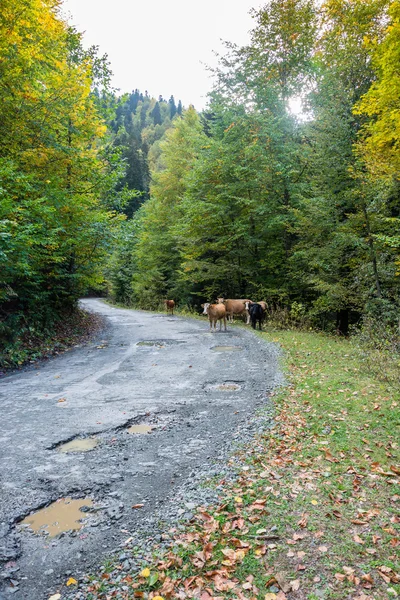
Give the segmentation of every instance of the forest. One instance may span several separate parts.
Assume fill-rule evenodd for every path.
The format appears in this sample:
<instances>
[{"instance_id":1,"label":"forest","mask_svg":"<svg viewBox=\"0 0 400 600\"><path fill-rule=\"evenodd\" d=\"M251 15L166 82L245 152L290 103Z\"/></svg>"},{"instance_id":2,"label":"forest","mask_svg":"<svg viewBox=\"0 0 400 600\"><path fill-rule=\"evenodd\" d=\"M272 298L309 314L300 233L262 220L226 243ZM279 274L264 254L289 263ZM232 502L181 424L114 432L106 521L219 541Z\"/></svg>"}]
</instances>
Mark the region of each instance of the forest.
<instances>
[{"instance_id":1,"label":"forest","mask_svg":"<svg viewBox=\"0 0 400 600\"><path fill-rule=\"evenodd\" d=\"M196 311L201 303L222 296L266 300L270 318L284 325L301 325L346 335L355 328L375 327L398 336L400 276L400 0L269 0L261 10L254 10L250 44L241 48L228 40L213 75L214 84L204 111L136 89L130 94L119 95L110 87L110 66L95 46L85 51L81 35L62 18L59 5L49 0L2 1L0 15L0 339L5 363L20 362L23 353L17 351L25 335L46 336L76 307L78 298L89 292L108 294L116 303L156 310L164 298L173 298L179 306ZM302 113L295 114L290 110L294 99L302 102Z\"/></svg>"}]
</instances>

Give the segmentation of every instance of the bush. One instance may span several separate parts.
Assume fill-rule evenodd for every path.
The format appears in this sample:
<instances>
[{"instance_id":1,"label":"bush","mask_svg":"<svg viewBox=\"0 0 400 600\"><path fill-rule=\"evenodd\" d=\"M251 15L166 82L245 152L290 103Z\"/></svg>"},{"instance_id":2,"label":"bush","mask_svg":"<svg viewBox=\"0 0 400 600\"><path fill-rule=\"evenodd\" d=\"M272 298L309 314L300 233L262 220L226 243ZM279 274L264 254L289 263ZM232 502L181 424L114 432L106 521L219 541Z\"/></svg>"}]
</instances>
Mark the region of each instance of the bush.
<instances>
[{"instance_id":1,"label":"bush","mask_svg":"<svg viewBox=\"0 0 400 600\"><path fill-rule=\"evenodd\" d=\"M361 357L367 368L372 374L381 380L392 384L398 386L400 382L400 324L392 321L388 322L384 316L378 317L366 316L363 320L362 325L360 330L356 332L353 338Z\"/></svg>"}]
</instances>

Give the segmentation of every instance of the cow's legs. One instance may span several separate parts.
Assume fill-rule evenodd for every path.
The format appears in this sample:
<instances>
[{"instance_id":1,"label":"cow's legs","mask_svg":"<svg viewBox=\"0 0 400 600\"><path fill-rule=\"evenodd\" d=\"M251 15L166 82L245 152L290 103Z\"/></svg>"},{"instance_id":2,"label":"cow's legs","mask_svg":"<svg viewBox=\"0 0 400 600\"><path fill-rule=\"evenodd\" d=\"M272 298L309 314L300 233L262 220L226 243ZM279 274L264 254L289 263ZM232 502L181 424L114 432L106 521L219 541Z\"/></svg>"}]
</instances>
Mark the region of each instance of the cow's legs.
<instances>
[{"instance_id":1,"label":"cow's legs","mask_svg":"<svg viewBox=\"0 0 400 600\"><path fill-rule=\"evenodd\" d=\"M224 323L224 329L226 332L227 328L226 322L226 318L225 316L223 317Z\"/></svg>"}]
</instances>

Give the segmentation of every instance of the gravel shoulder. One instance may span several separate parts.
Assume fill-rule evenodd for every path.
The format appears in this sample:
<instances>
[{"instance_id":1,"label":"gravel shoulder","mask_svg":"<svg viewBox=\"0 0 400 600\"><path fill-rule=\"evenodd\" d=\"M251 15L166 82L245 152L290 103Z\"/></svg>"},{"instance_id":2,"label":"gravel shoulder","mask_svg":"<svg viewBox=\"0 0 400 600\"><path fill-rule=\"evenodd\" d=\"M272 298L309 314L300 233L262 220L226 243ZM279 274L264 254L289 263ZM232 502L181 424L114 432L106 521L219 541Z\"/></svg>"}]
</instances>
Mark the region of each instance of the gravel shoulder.
<instances>
[{"instance_id":1,"label":"gravel shoulder","mask_svg":"<svg viewBox=\"0 0 400 600\"><path fill-rule=\"evenodd\" d=\"M83 573L94 569L130 536L150 545L163 532L163 523L189 518L195 505L213 500L217 490L201 487L201 482L220 473L233 446L247 439L265 423L254 417L257 407L269 404L268 393L282 381L278 366L278 348L254 336L248 329L230 327L227 332L210 334L207 321L114 308L98 300L83 300L84 307L106 318L108 324L101 336L83 348L76 348L40 366L7 376L0 383L0 400L3 414L0 450L4 465L0 498L0 558L3 562L1 594L5 597L43 599L60 590L70 575L79 580ZM49 539L19 526L19 522L33 511L65 496L90 499L94 504L85 515L86 525L79 531ZM90 452L65 454L58 451L61 443L91 436L98 438L98 446ZM147 435L130 434L127 429L134 424L148 424L154 429ZM143 504L139 510L130 507Z\"/></svg>"}]
</instances>

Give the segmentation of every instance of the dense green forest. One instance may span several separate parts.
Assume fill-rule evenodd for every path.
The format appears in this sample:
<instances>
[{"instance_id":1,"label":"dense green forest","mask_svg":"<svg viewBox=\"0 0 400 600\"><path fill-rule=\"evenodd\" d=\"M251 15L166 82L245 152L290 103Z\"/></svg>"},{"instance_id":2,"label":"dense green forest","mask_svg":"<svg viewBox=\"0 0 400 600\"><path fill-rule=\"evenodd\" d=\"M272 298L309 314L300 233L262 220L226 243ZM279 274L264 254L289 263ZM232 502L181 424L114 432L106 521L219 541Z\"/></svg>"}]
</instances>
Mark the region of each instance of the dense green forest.
<instances>
[{"instance_id":1,"label":"dense green forest","mask_svg":"<svg viewBox=\"0 0 400 600\"><path fill-rule=\"evenodd\" d=\"M399 303L400 188L399 184L400 84L398 69L400 54L400 3L383 0L328 0L321 5L311 0L270 1L262 10L253 13L255 24L248 47L227 46L214 77L216 82L206 111L200 115L190 107L161 141L163 170L152 170L150 198L124 227L118 250L114 253L111 279L116 300L132 302L142 307L156 306L160 298L168 296L189 305L220 295L264 299L275 309L283 308L297 318L306 316L313 325L347 332L349 322L360 322L361 316L383 317L387 323L397 322ZM289 109L291 98L302 98L304 113L297 119Z\"/></svg>"},{"instance_id":2,"label":"dense green forest","mask_svg":"<svg viewBox=\"0 0 400 600\"><path fill-rule=\"evenodd\" d=\"M220 295L267 300L271 313L318 327L347 333L350 325L373 320L393 329L398 325L400 270L400 73L400 1L383 0L269 0L261 10L253 11L254 25L248 46L240 47L228 42L215 73L207 109L201 113L170 98L157 100L137 90L119 97L111 90L108 60L98 56L96 47L84 51L81 36L59 16L59 7L48 0L3 1L0 10L0 332L3 347L12 346L26 330L49 331L88 289L106 289L116 301L144 308L156 308L164 297L174 298L181 306L195 307ZM302 99L303 113L295 117L290 108L292 98Z\"/></svg>"}]
</instances>

